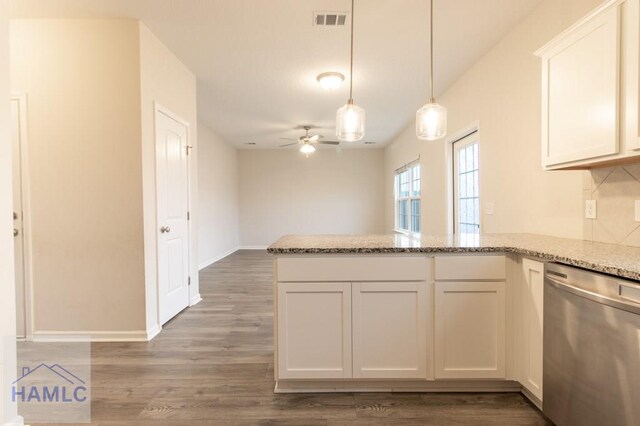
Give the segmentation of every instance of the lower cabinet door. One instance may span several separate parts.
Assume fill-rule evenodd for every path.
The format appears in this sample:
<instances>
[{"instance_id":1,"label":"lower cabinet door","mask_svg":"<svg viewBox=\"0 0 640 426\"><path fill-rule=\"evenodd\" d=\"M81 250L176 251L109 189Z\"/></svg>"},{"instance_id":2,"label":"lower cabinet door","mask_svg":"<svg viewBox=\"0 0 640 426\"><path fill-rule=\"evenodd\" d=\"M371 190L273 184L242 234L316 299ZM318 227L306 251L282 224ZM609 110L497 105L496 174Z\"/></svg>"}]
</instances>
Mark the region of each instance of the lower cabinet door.
<instances>
[{"instance_id":1,"label":"lower cabinet door","mask_svg":"<svg viewBox=\"0 0 640 426\"><path fill-rule=\"evenodd\" d=\"M351 377L351 283L278 283L278 379L331 379Z\"/></svg>"},{"instance_id":2,"label":"lower cabinet door","mask_svg":"<svg viewBox=\"0 0 640 426\"><path fill-rule=\"evenodd\" d=\"M435 299L435 379L505 379L505 282L436 282Z\"/></svg>"},{"instance_id":3,"label":"lower cabinet door","mask_svg":"<svg viewBox=\"0 0 640 426\"><path fill-rule=\"evenodd\" d=\"M544 287L544 264L530 259L523 259L524 279L521 290L521 299L522 303L520 312L522 328L519 333L519 338L521 342L520 355L522 366L520 373L520 383L542 402L543 356L543 309Z\"/></svg>"},{"instance_id":4,"label":"lower cabinet door","mask_svg":"<svg viewBox=\"0 0 640 426\"><path fill-rule=\"evenodd\" d=\"M352 283L353 299L353 378L395 378L399 379L410 378L426 378L427 346L427 298L425 282L380 282L376 283Z\"/></svg>"}]
</instances>

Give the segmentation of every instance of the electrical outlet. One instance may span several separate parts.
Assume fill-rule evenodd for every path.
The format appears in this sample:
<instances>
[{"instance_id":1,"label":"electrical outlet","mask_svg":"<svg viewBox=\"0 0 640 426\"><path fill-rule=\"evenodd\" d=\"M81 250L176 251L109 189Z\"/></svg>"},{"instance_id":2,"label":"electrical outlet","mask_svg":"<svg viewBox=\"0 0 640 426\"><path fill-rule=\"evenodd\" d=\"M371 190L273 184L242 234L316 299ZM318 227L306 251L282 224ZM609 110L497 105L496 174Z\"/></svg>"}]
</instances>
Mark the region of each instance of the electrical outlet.
<instances>
[{"instance_id":1,"label":"electrical outlet","mask_svg":"<svg viewBox=\"0 0 640 426\"><path fill-rule=\"evenodd\" d=\"M585 218L590 219L596 219L597 217L597 205L596 200L586 200L585 205Z\"/></svg>"},{"instance_id":2,"label":"electrical outlet","mask_svg":"<svg viewBox=\"0 0 640 426\"><path fill-rule=\"evenodd\" d=\"M636 222L640 222L640 200L635 200L635 220Z\"/></svg>"}]
</instances>

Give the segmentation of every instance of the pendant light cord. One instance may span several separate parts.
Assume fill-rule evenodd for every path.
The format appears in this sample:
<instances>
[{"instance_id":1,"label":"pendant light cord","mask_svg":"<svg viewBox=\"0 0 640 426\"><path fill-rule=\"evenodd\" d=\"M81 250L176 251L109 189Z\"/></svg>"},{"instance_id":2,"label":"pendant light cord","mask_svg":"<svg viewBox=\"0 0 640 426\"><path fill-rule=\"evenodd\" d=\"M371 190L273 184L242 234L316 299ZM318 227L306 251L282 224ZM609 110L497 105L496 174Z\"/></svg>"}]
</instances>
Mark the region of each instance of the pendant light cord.
<instances>
[{"instance_id":1,"label":"pendant light cord","mask_svg":"<svg viewBox=\"0 0 640 426\"><path fill-rule=\"evenodd\" d=\"M356 0L351 0L351 31L350 35L351 39L350 44L350 86L349 99L349 103L353 103L353 95L352 97L353 89L353 48L354 44L353 40L354 28L354 1Z\"/></svg>"},{"instance_id":2,"label":"pendant light cord","mask_svg":"<svg viewBox=\"0 0 640 426\"><path fill-rule=\"evenodd\" d=\"M429 103L435 103L434 93L433 86L433 0L430 0L430 79L429 83L430 89L430 94Z\"/></svg>"}]
</instances>

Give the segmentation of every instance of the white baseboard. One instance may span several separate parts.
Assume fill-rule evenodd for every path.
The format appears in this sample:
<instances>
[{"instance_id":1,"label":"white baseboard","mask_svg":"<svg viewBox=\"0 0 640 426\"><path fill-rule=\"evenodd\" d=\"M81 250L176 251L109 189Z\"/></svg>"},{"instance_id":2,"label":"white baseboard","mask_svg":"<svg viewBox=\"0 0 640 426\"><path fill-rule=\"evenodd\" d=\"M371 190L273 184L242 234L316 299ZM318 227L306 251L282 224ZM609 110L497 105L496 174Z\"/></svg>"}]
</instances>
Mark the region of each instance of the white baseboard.
<instances>
[{"instance_id":1,"label":"white baseboard","mask_svg":"<svg viewBox=\"0 0 640 426\"><path fill-rule=\"evenodd\" d=\"M378 380L354 380L340 381L330 380L324 381L314 380L280 380L276 382L274 393L325 393L348 392L454 392L520 392L522 387L518 382L503 380L488 380L473 381L465 380L458 381L434 380L390 380L386 381Z\"/></svg>"},{"instance_id":2,"label":"white baseboard","mask_svg":"<svg viewBox=\"0 0 640 426\"><path fill-rule=\"evenodd\" d=\"M33 334L33 341L36 342L145 342L149 340L147 330L139 331L75 331L71 332L67 331L35 331Z\"/></svg>"},{"instance_id":3,"label":"white baseboard","mask_svg":"<svg viewBox=\"0 0 640 426\"><path fill-rule=\"evenodd\" d=\"M222 254L203 262L199 264L199 270L201 270L222 259L234 253L238 250L239 250L239 247L236 247Z\"/></svg>"},{"instance_id":4,"label":"white baseboard","mask_svg":"<svg viewBox=\"0 0 640 426\"><path fill-rule=\"evenodd\" d=\"M146 332L147 341L150 341L155 337L161 332L162 328L159 324L156 324Z\"/></svg>"},{"instance_id":5,"label":"white baseboard","mask_svg":"<svg viewBox=\"0 0 640 426\"><path fill-rule=\"evenodd\" d=\"M253 246L249 245L247 246L241 246L240 245L239 250L265 250L270 246Z\"/></svg>"},{"instance_id":6,"label":"white baseboard","mask_svg":"<svg viewBox=\"0 0 640 426\"><path fill-rule=\"evenodd\" d=\"M527 389L523 386L522 387L522 391L523 395L529 399L538 409L542 411L542 409L543 405L541 400L540 400Z\"/></svg>"},{"instance_id":7,"label":"white baseboard","mask_svg":"<svg viewBox=\"0 0 640 426\"><path fill-rule=\"evenodd\" d=\"M193 297L190 302L190 304L189 306L191 307L201 302L202 300L202 298L200 294L199 293Z\"/></svg>"}]
</instances>

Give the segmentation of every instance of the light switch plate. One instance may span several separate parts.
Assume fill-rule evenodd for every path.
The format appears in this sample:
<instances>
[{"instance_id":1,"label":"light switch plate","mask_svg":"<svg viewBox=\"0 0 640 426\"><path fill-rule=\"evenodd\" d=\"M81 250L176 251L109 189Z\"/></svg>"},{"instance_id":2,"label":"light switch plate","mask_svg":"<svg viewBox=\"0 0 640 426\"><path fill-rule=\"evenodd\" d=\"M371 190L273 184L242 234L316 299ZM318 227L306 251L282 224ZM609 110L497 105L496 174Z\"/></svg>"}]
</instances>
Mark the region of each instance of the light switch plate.
<instances>
[{"instance_id":1,"label":"light switch plate","mask_svg":"<svg viewBox=\"0 0 640 426\"><path fill-rule=\"evenodd\" d=\"M485 205L485 213L488 215L493 215L494 213L494 203L492 202L487 202Z\"/></svg>"},{"instance_id":2,"label":"light switch plate","mask_svg":"<svg viewBox=\"0 0 640 426\"><path fill-rule=\"evenodd\" d=\"M585 205L585 218L590 219L596 219L597 217L597 205L596 200L586 200Z\"/></svg>"},{"instance_id":3,"label":"light switch plate","mask_svg":"<svg viewBox=\"0 0 640 426\"><path fill-rule=\"evenodd\" d=\"M640 200L635 200L635 220L636 222L640 222Z\"/></svg>"}]
</instances>

